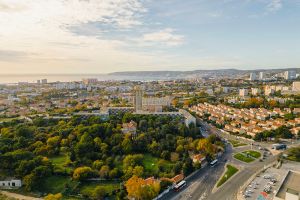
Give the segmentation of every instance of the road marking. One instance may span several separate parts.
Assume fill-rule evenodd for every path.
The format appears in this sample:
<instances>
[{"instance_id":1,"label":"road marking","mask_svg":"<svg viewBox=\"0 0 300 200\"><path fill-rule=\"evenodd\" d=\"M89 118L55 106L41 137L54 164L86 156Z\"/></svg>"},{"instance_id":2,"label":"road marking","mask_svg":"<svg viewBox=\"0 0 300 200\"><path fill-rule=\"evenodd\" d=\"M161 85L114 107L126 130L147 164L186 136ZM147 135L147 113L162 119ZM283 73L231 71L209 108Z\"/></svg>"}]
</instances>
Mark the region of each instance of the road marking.
<instances>
[{"instance_id":1,"label":"road marking","mask_svg":"<svg viewBox=\"0 0 300 200\"><path fill-rule=\"evenodd\" d=\"M203 200L206 199L207 195L207 194L208 193L204 192L199 199L199 200Z\"/></svg>"}]
</instances>

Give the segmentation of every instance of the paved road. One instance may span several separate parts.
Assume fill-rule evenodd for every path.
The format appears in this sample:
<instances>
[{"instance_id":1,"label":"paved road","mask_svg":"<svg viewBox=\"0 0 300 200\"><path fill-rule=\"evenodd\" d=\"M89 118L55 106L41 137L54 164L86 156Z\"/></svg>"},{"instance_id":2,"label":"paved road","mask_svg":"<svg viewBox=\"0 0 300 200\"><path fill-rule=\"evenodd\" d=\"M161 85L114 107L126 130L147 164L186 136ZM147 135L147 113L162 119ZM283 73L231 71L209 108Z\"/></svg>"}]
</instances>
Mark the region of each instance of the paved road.
<instances>
[{"instance_id":1,"label":"paved road","mask_svg":"<svg viewBox=\"0 0 300 200\"><path fill-rule=\"evenodd\" d=\"M214 167L210 167L209 165L201 169L196 173L192 176L185 179L187 182L187 186L184 188L179 192L172 191L170 192L162 198L160 199L165 200L175 200L188 199L195 200L204 199L210 194L214 186L222 174L224 170L224 168L226 161L227 160L231 158L232 150L231 146L230 145L226 148L226 152L223 155L219 160L218 164Z\"/></svg>"},{"instance_id":2,"label":"paved road","mask_svg":"<svg viewBox=\"0 0 300 200\"><path fill-rule=\"evenodd\" d=\"M247 166L244 166L244 168L240 170L238 174L230 179L230 180L223 185L221 189L214 193L209 196L208 200L217 200L215 199L222 200L232 200L236 199L236 195L239 190L249 178L258 171L264 168L264 167L277 160L277 156L271 156L268 158L263 162L256 161L251 164L247 164Z\"/></svg>"},{"instance_id":3,"label":"paved road","mask_svg":"<svg viewBox=\"0 0 300 200\"><path fill-rule=\"evenodd\" d=\"M270 156L262 162L256 161L252 163L247 164L239 161L232 158L232 154L236 152L243 151L249 149L249 146L241 147L232 149L230 144L228 145L225 153L221 159L218 165L212 168L208 166L200 170L191 177L187 178L187 186L179 192L172 191L162 198L164 200L177 200L181 199L202 200L232 200L236 199L236 195L240 188L254 173L268 165L273 162L278 158L275 156ZM227 161L239 167L240 169L238 173L227 182L218 190L216 192L212 193L213 188L221 176L224 171L224 167L226 163ZM224 137L221 131L204 122L202 125L206 131L208 135L213 133ZM246 143L251 144L251 141L245 140Z\"/></svg>"}]
</instances>

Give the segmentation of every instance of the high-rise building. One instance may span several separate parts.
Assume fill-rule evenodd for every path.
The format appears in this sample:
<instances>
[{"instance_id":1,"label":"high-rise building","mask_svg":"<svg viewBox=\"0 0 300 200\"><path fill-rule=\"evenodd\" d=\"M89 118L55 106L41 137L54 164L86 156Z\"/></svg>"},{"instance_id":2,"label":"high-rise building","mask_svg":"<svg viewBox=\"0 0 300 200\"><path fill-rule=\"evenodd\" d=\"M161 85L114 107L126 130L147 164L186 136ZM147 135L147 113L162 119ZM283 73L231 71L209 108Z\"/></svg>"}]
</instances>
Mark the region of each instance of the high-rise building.
<instances>
[{"instance_id":1,"label":"high-rise building","mask_svg":"<svg viewBox=\"0 0 300 200\"><path fill-rule=\"evenodd\" d=\"M284 74L284 78L287 80L295 79L296 77L296 72L292 70L293 71L285 71Z\"/></svg>"},{"instance_id":2,"label":"high-rise building","mask_svg":"<svg viewBox=\"0 0 300 200\"><path fill-rule=\"evenodd\" d=\"M223 88L222 87L223 93L227 93L231 90L230 89L229 87L224 87Z\"/></svg>"},{"instance_id":3,"label":"high-rise building","mask_svg":"<svg viewBox=\"0 0 300 200\"><path fill-rule=\"evenodd\" d=\"M143 89L139 86L135 86L134 91L135 91L134 102L135 110L136 112L141 111L142 111L143 107L142 108L143 104L142 105L143 101L142 103L143 99Z\"/></svg>"},{"instance_id":4,"label":"high-rise building","mask_svg":"<svg viewBox=\"0 0 300 200\"><path fill-rule=\"evenodd\" d=\"M265 72L260 72L259 75L259 80L264 80L265 78Z\"/></svg>"},{"instance_id":5,"label":"high-rise building","mask_svg":"<svg viewBox=\"0 0 300 200\"><path fill-rule=\"evenodd\" d=\"M257 80L257 78L256 73L250 73L250 79L248 80L253 81Z\"/></svg>"},{"instance_id":6,"label":"high-rise building","mask_svg":"<svg viewBox=\"0 0 300 200\"><path fill-rule=\"evenodd\" d=\"M41 82L43 84L47 84L47 79L42 79Z\"/></svg>"}]
</instances>

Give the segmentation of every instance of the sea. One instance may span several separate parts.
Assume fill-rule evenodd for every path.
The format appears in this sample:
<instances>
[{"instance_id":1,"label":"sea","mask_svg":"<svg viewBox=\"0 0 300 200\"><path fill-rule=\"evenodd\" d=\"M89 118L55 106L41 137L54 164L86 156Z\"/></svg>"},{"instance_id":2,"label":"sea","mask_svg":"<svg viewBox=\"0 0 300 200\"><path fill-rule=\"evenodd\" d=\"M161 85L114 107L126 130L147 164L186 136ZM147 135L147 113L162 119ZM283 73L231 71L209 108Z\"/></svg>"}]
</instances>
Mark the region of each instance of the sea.
<instances>
[{"instance_id":1,"label":"sea","mask_svg":"<svg viewBox=\"0 0 300 200\"><path fill-rule=\"evenodd\" d=\"M111 81L116 80L120 81L122 80L141 81L150 81L165 80L170 79L170 77L166 78L162 77L154 77L128 76L124 76L105 74L52 74L0 74L0 84L14 84L22 82L32 83L36 83L39 80L43 79L47 79L48 83L59 82L65 82L82 81L82 79L92 78L96 78L100 81Z\"/></svg>"}]
</instances>

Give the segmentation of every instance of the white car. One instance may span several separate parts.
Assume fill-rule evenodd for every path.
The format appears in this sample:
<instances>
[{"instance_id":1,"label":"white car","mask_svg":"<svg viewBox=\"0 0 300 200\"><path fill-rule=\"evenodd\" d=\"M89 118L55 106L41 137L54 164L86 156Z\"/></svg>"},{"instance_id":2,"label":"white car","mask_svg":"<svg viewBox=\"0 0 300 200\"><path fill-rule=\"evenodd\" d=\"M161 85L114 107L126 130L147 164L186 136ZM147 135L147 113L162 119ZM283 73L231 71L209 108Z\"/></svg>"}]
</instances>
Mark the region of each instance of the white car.
<instances>
[{"instance_id":1,"label":"white car","mask_svg":"<svg viewBox=\"0 0 300 200\"><path fill-rule=\"evenodd\" d=\"M246 197L251 197L251 195L247 193L246 194L245 192L244 197L248 198Z\"/></svg>"}]
</instances>

